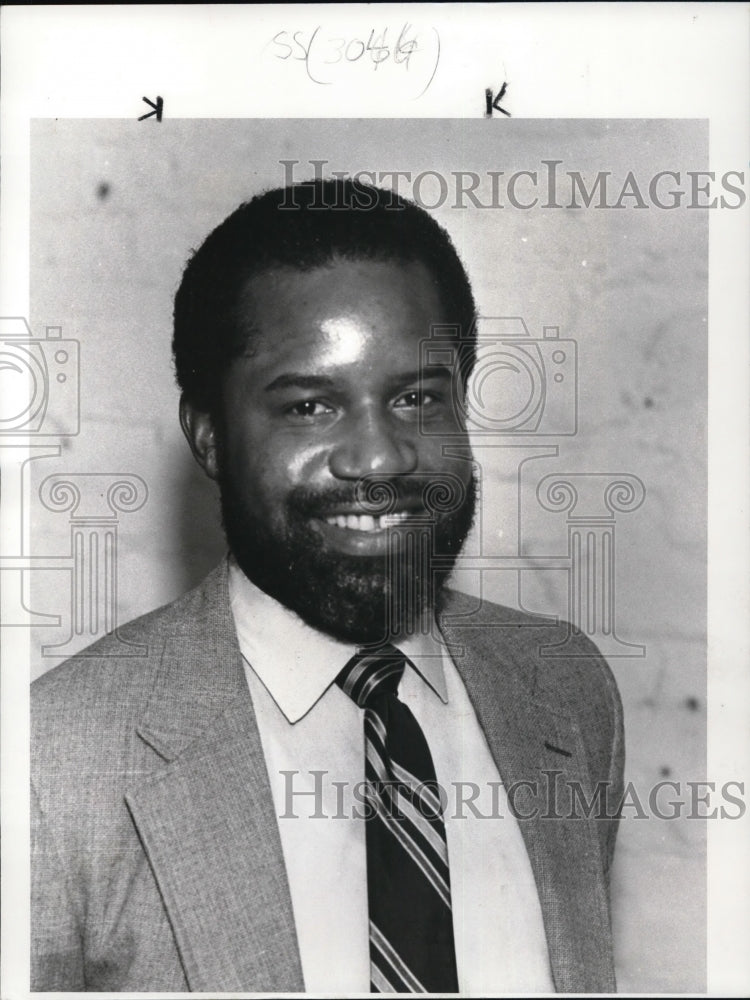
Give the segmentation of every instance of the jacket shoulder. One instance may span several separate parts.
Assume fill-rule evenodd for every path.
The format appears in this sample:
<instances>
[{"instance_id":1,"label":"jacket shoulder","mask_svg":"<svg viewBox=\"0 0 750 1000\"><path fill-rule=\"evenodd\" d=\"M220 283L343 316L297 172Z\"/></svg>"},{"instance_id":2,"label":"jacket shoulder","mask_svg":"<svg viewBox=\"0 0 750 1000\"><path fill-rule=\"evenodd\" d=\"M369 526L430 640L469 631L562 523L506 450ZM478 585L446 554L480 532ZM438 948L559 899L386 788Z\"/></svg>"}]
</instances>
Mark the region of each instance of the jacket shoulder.
<instances>
[{"instance_id":1,"label":"jacket shoulder","mask_svg":"<svg viewBox=\"0 0 750 1000\"><path fill-rule=\"evenodd\" d=\"M479 650L484 660L499 670L512 670L519 675L534 696L554 706L566 708L585 728L592 725L599 727L605 719L619 726L622 709L618 689L610 667L593 641L569 622L534 614L454 591L449 591L442 618L462 640Z\"/></svg>"},{"instance_id":2,"label":"jacket shoulder","mask_svg":"<svg viewBox=\"0 0 750 1000\"><path fill-rule=\"evenodd\" d=\"M191 633L197 639L204 638L214 610L226 591L226 570L223 564L206 577L198 586L171 602L123 625L44 674L31 684L32 739L43 742L45 732L54 732L58 738L67 730L71 733L86 726L122 725L126 718L131 719L143 709L150 693L155 672L167 643L174 638L190 641Z\"/></svg>"}]
</instances>

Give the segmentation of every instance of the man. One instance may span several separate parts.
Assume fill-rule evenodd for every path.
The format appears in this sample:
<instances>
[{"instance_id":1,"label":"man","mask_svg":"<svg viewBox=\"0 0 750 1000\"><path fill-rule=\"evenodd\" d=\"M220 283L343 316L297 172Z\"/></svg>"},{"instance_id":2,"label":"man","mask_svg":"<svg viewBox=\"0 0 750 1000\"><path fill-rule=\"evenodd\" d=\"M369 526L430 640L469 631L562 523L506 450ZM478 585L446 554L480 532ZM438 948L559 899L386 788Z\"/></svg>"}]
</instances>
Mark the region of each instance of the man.
<instances>
[{"instance_id":1,"label":"man","mask_svg":"<svg viewBox=\"0 0 750 1000\"><path fill-rule=\"evenodd\" d=\"M392 193L350 182L315 182L267 193L242 206L213 232L189 262L175 301L174 349L182 425L196 460L218 484L230 558L190 594L120 630L144 654L128 657L110 637L37 681L33 698L32 986L39 990L269 992L600 992L614 989L608 889L623 761L621 708L609 669L588 640L535 618L451 592L445 583L472 524L476 490L462 400L475 355L475 305L468 279L448 236L427 213ZM566 658L544 657L543 651L568 636Z\"/></svg>"}]
</instances>

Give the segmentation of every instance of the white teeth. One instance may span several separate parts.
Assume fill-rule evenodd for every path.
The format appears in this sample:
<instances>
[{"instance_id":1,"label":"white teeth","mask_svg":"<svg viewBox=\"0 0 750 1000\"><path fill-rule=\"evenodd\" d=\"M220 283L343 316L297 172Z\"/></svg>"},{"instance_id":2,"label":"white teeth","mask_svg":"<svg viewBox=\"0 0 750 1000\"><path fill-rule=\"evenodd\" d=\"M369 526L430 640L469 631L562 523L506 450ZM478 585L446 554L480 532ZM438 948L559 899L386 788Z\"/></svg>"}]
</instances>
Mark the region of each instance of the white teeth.
<instances>
[{"instance_id":1,"label":"white teeth","mask_svg":"<svg viewBox=\"0 0 750 1000\"><path fill-rule=\"evenodd\" d=\"M344 529L364 531L368 532L379 531L403 521L409 517L409 512L404 511L387 515L382 515L377 517L367 514L358 515L354 514L329 516L326 520L328 524Z\"/></svg>"}]
</instances>

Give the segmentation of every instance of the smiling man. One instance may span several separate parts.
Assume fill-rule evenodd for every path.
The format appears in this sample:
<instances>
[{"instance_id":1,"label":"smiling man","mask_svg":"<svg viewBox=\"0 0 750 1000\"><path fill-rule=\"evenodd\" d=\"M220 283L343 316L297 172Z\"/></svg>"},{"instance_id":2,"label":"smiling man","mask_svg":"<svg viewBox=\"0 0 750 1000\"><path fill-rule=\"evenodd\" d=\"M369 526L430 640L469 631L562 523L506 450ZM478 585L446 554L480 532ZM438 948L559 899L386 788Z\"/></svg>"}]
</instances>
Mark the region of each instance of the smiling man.
<instances>
[{"instance_id":1,"label":"smiling man","mask_svg":"<svg viewBox=\"0 0 750 1000\"><path fill-rule=\"evenodd\" d=\"M109 637L36 682L33 698L32 988L39 990L269 992L597 992L615 989L607 888L622 778L622 723L619 699L609 669L589 641L567 628L452 592L446 583L471 527L478 490L461 401L474 359L476 318L471 286L449 237L427 213L394 194L351 182L329 180L269 192L236 209L191 257L175 300L174 348L183 429L200 467L218 483L229 556L196 590L120 631L143 654L125 656ZM423 346L439 329L443 359L425 364ZM542 649L568 635L571 655L544 659Z\"/></svg>"},{"instance_id":2,"label":"smiling man","mask_svg":"<svg viewBox=\"0 0 750 1000\"><path fill-rule=\"evenodd\" d=\"M389 548L397 558L406 546L393 545L425 514L424 488L434 479L458 486L455 508L435 518L435 544L444 555L459 552L473 518L473 485L468 445L455 395L455 374L449 367L419 371L420 345L435 324L448 318L434 280L422 262L336 257L307 271L287 264L247 279L240 305L249 341L223 380L220 404L208 410L185 393L182 408L183 427L197 459L210 477L219 480L224 524L230 548L247 578L313 627L346 641L372 643L414 628L414 623L399 618L418 609L388 601L388 587L409 574L403 558L386 573ZM418 611L430 608L435 595L433 575L412 576L422 584ZM465 458L447 458L443 444L458 437L464 442ZM371 492L381 487L390 503L367 502L363 485ZM189 365L177 346L179 366Z\"/></svg>"}]
</instances>

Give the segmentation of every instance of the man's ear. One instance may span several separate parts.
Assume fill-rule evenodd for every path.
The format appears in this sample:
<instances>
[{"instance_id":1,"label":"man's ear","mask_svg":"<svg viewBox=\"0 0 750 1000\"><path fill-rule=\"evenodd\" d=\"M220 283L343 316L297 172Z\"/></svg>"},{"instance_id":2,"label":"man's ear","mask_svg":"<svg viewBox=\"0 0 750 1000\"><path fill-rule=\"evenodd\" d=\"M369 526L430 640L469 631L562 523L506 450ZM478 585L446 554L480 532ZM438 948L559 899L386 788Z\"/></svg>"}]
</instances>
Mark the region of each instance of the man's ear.
<instances>
[{"instance_id":1,"label":"man's ear","mask_svg":"<svg viewBox=\"0 0 750 1000\"><path fill-rule=\"evenodd\" d=\"M214 480L218 479L219 473L217 431L214 421L210 414L197 408L191 403L183 395L180 400L180 423L194 457L209 478Z\"/></svg>"}]
</instances>

